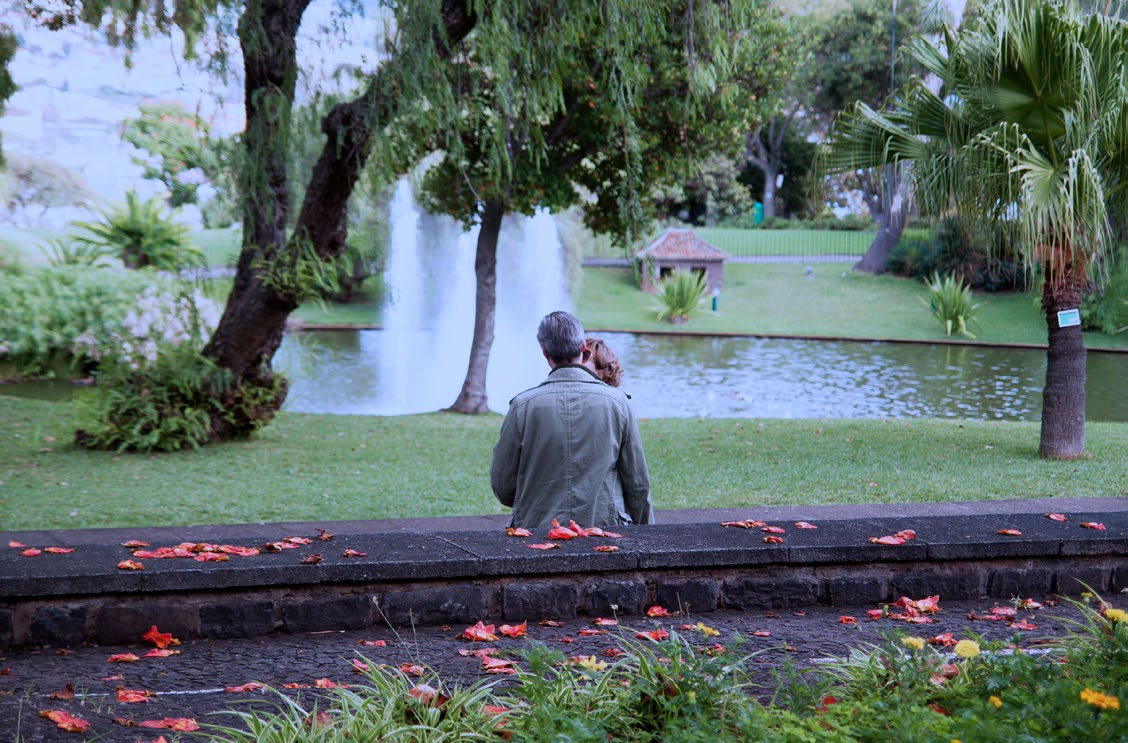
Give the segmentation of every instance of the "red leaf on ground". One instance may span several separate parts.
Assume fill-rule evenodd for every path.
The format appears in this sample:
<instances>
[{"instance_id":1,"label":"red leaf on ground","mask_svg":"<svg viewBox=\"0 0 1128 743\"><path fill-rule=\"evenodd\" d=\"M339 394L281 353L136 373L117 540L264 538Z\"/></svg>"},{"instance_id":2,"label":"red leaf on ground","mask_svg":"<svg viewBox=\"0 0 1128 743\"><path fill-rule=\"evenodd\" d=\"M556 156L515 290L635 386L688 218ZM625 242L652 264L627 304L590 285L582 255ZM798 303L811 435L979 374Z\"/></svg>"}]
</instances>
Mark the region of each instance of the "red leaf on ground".
<instances>
[{"instance_id":1,"label":"red leaf on ground","mask_svg":"<svg viewBox=\"0 0 1128 743\"><path fill-rule=\"evenodd\" d=\"M904 538L893 536L884 536L880 537L870 537L868 541L876 544L888 546L896 546L903 545L905 541Z\"/></svg>"},{"instance_id":2,"label":"red leaf on ground","mask_svg":"<svg viewBox=\"0 0 1128 743\"><path fill-rule=\"evenodd\" d=\"M532 531L522 527L509 527L505 530L507 535L513 537L532 537Z\"/></svg>"},{"instance_id":3,"label":"red leaf on ground","mask_svg":"<svg viewBox=\"0 0 1128 743\"><path fill-rule=\"evenodd\" d=\"M75 551L75 548L55 547L46 547L43 551L50 554L67 554Z\"/></svg>"},{"instance_id":4,"label":"red leaf on ground","mask_svg":"<svg viewBox=\"0 0 1128 743\"><path fill-rule=\"evenodd\" d=\"M309 565L318 564L323 560L323 556L320 553L316 553L305 556L300 560L300 564Z\"/></svg>"},{"instance_id":5,"label":"red leaf on ground","mask_svg":"<svg viewBox=\"0 0 1128 743\"><path fill-rule=\"evenodd\" d=\"M772 632L765 630L756 630L752 632L752 636L757 637L770 637Z\"/></svg>"},{"instance_id":6,"label":"red leaf on ground","mask_svg":"<svg viewBox=\"0 0 1128 743\"><path fill-rule=\"evenodd\" d=\"M480 620L475 624L467 628L462 632L462 636L472 641L491 642L496 641L498 638L495 633L495 628L494 624L486 625Z\"/></svg>"},{"instance_id":7,"label":"red leaf on ground","mask_svg":"<svg viewBox=\"0 0 1128 743\"><path fill-rule=\"evenodd\" d=\"M315 688L324 689L348 688L337 683L326 677L322 677L315 680L314 684Z\"/></svg>"},{"instance_id":8,"label":"red leaf on ground","mask_svg":"<svg viewBox=\"0 0 1128 743\"><path fill-rule=\"evenodd\" d=\"M154 648L141 657L162 658L173 656L181 653L181 651L164 648Z\"/></svg>"},{"instance_id":9,"label":"red leaf on ground","mask_svg":"<svg viewBox=\"0 0 1128 743\"><path fill-rule=\"evenodd\" d=\"M335 536L335 535L322 528L317 528L318 535L317 539L320 541L331 541Z\"/></svg>"},{"instance_id":10,"label":"red leaf on ground","mask_svg":"<svg viewBox=\"0 0 1128 743\"><path fill-rule=\"evenodd\" d=\"M636 633L636 637L657 642L668 638L669 634L666 630L659 628L652 631L646 632L640 631Z\"/></svg>"},{"instance_id":11,"label":"red leaf on ground","mask_svg":"<svg viewBox=\"0 0 1128 743\"><path fill-rule=\"evenodd\" d=\"M523 622L519 625L503 625L498 628L498 633L501 635L513 638L522 637L527 635L527 622Z\"/></svg>"},{"instance_id":12,"label":"red leaf on ground","mask_svg":"<svg viewBox=\"0 0 1128 743\"><path fill-rule=\"evenodd\" d=\"M999 528L998 533L1002 535L1015 536L1020 536L1023 534L1020 530L1008 528L1000 529Z\"/></svg>"},{"instance_id":13,"label":"red leaf on ground","mask_svg":"<svg viewBox=\"0 0 1128 743\"><path fill-rule=\"evenodd\" d=\"M747 519L749 520L721 522L722 527L736 527L748 529L762 527L766 525L765 522L751 519Z\"/></svg>"},{"instance_id":14,"label":"red leaf on ground","mask_svg":"<svg viewBox=\"0 0 1128 743\"><path fill-rule=\"evenodd\" d=\"M846 625L856 625L859 623L855 617L846 615L839 616L839 623Z\"/></svg>"},{"instance_id":15,"label":"red leaf on ground","mask_svg":"<svg viewBox=\"0 0 1128 743\"><path fill-rule=\"evenodd\" d=\"M594 551L605 552L614 552L619 551L620 547L613 545L598 545L593 548Z\"/></svg>"},{"instance_id":16,"label":"red leaf on ground","mask_svg":"<svg viewBox=\"0 0 1128 743\"><path fill-rule=\"evenodd\" d=\"M158 631L156 625L152 625L149 631L142 635L142 639L150 642L160 648L179 645L180 641L172 636L171 633L162 633Z\"/></svg>"},{"instance_id":17,"label":"red leaf on ground","mask_svg":"<svg viewBox=\"0 0 1128 743\"><path fill-rule=\"evenodd\" d=\"M592 536L583 527L578 524L573 520L570 520L567 528L574 532L576 536L581 537L587 537Z\"/></svg>"},{"instance_id":18,"label":"red leaf on ground","mask_svg":"<svg viewBox=\"0 0 1128 743\"><path fill-rule=\"evenodd\" d=\"M1023 619L1012 624L1010 628L1017 630L1029 631L1037 629L1037 626Z\"/></svg>"},{"instance_id":19,"label":"red leaf on ground","mask_svg":"<svg viewBox=\"0 0 1128 743\"><path fill-rule=\"evenodd\" d=\"M1017 610L1010 607L995 606L990 610L993 615L1005 617L1013 617L1017 616Z\"/></svg>"},{"instance_id":20,"label":"red leaf on ground","mask_svg":"<svg viewBox=\"0 0 1128 743\"><path fill-rule=\"evenodd\" d=\"M615 626L619 623L617 619L597 617L593 622L594 625L599 626Z\"/></svg>"},{"instance_id":21,"label":"red leaf on ground","mask_svg":"<svg viewBox=\"0 0 1128 743\"><path fill-rule=\"evenodd\" d=\"M549 539L568 540L580 536L569 528L556 525L549 530L547 535ZM555 519L552 523L556 524Z\"/></svg>"},{"instance_id":22,"label":"red leaf on ground","mask_svg":"<svg viewBox=\"0 0 1128 743\"><path fill-rule=\"evenodd\" d=\"M152 692L144 690L129 689L123 688L118 688L116 694L117 701L124 703L147 703L153 694Z\"/></svg>"},{"instance_id":23,"label":"red leaf on ground","mask_svg":"<svg viewBox=\"0 0 1128 743\"><path fill-rule=\"evenodd\" d=\"M242 557L252 557L260 554L260 550L256 548L252 548L230 545L222 545L218 551L228 554L233 554Z\"/></svg>"},{"instance_id":24,"label":"red leaf on ground","mask_svg":"<svg viewBox=\"0 0 1128 743\"><path fill-rule=\"evenodd\" d=\"M578 631L579 636L593 636L602 635L606 634L606 630L598 629L591 629L585 628Z\"/></svg>"},{"instance_id":25,"label":"red leaf on ground","mask_svg":"<svg viewBox=\"0 0 1128 743\"><path fill-rule=\"evenodd\" d=\"M358 659L352 659L352 668L355 673L365 673L371 670L369 665Z\"/></svg>"},{"instance_id":26,"label":"red leaf on ground","mask_svg":"<svg viewBox=\"0 0 1128 743\"><path fill-rule=\"evenodd\" d=\"M282 541L293 544L297 545L304 546L311 544L313 540L309 538L292 536L290 537L285 537Z\"/></svg>"},{"instance_id":27,"label":"red leaf on ground","mask_svg":"<svg viewBox=\"0 0 1128 743\"><path fill-rule=\"evenodd\" d=\"M426 668L417 664L408 662L404 662L399 664L399 670L406 675L410 675L418 677L423 677L426 673Z\"/></svg>"},{"instance_id":28,"label":"red leaf on ground","mask_svg":"<svg viewBox=\"0 0 1128 743\"><path fill-rule=\"evenodd\" d=\"M646 614L649 617L665 617L670 615L669 611L663 607L658 605L653 605L647 609Z\"/></svg>"},{"instance_id":29,"label":"red leaf on ground","mask_svg":"<svg viewBox=\"0 0 1128 743\"><path fill-rule=\"evenodd\" d=\"M198 731L200 728L193 718L164 718L159 720L149 720L140 722L138 726L153 729L167 729L179 732L191 732Z\"/></svg>"},{"instance_id":30,"label":"red leaf on ground","mask_svg":"<svg viewBox=\"0 0 1128 743\"><path fill-rule=\"evenodd\" d=\"M72 684L68 683L64 688L49 695L50 698L64 701L68 701L73 699L75 695L75 692Z\"/></svg>"},{"instance_id":31,"label":"red leaf on ground","mask_svg":"<svg viewBox=\"0 0 1128 743\"><path fill-rule=\"evenodd\" d=\"M1049 513L1044 515L1049 519L1060 522L1068 521L1068 518L1065 514L1057 513Z\"/></svg>"},{"instance_id":32,"label":"red leaf on ground","mask_svg":"<svg viewBox=\"0 0 1128 743\"><path fill-rule=\"evenodd\" d=\"M552 627L559 628L564 626L564 623L554 620L541 620L538 624L539 626Z\"/></svg>"},{"instance_id":33,"label":"red leaf on ground","mask_svg":"<svg viewBox=\"0 0 1128 743\"><path fill-rule=\"evenodd\" d=\"M343 556L347 558L360 557L366 557L368 553L359 551L352 549L347 549L343 551Z\"/></svg>"},{"instance_id":34,"label":"red leaf on ground","mask_svg":"<svg viewBox=\"0 0 1128 743\"><path fill-rule=\"evenodd\" d=\"M1098 522L1083 522L1080 524L1083 528L1087 528L1101 531L1106 530L1105 524Z\"/></svg>"},{"instance_id":35,"label":"red leaf on ground","mask_svg":"<svg viewBox=\"0 0 1128 743\"><path fill-rule=\"evenodd\" d=\"M958 641L953 637L951 633L942 633L929 639L929 643L931 644L943 646L954 646Z\"/></svg>"},{"instance_id":36,"label":"red leaf on ground","mask_svg":"<svg viewBox=\"0 0 1128 743\"><path fill-rule=\"evenodd\" d=\"M491 657L493 656L484 656L482 659L482 666L485 673L497 675L512 675L517 673L517 669L514 665L512 661Z\"/></svg>"},{"instance_id":37,"label":"red leaf on ground","mask_svg":"<svg viewBox=\"0 0 1128 743\"><path fill-rule=\"evenodd\" d=\"M62 710L41 710L39 715L48 719L55 723L59 729L70 732L84 733L90 729L90 723L67 712Z\"/></svg>"},{"instance_id":38,"label":"red leaf on ground","mask_svg":"<svg viewBox=\"0 0 1128 743\"><path fill-rule=\"evenodd\" d=\"M117 568L124 570L143 570L144 568L143 564L134 560L126 559L118 563Z\"/></svg>"},{"instance_id":39,"label":"red leaf on ground","mask_svg":"<svg viewBox=\"0 0 1128 743\"><path fill-rule=\"evenodd\" d=\"M603 655L607 657L614 658L620 657L626 654L622 649L613 647L611 648L607 648L602 651Z\"/></svg>"},{"instance_id":40,"label":"red leaf on ground","mask_svg":"<svg viewBox=\"0 0 1128 743\"><path fill-rule=\"evenodd\" d=\"M33 557L38 556L43 553L41 550L34 548L29 548L20 552L20 554L26 557Z\"/></svg>"},{"instance_id":41,"label":"red leaf on ground","mask_svg":"<svg viewBox=\"0 0 1128 743\"><path fill-rule=\"evenodd\" d=\"M27 546L20 542L12 540L8 542L8 547L13 548L23 548Z\"/></svg>"},{"instance_id":42,"label":"red leaf on ground","mask_svg":"<svg viewBox=\"0 0 1128 743\"><path fill-rule=\"evenodd\" d=\"M873 609L867 611L867 615L870 619L874 620L878 620L883 619L887 612L883 609Z\"/></svg>"},{"instance_id":43,"label":"red leaf on ground","mask_svg":"<svg viewBox=\"0 0 1128 743\"><path fill-rule=\"evenodd\" d=\"M596 536L601 536L607 538L621 538L623 535L620 533L618 533L602 530L601 534Z\"/></svg>"},{"instance_id":44,"label":"red leaf on ground","mask_svg":"<svg viewBox=\"0 0 1128 743\"><path fill-rule=\"evenodd\" d=\"M811 530L819 528L817 526L805 521L800 521L795 523L795 526L800 529L809 529Z\"/></svg>"},{"instance_id":45,"label":"red leaf on ground","mask_svg":"<svg viewBox=\"0 0 1128 743\"><path fill-rule=\"evenodd\" d=\"M226 554L221 552L204 551L197 554L194 558L195 561L202 562L210 562L229 561L230 557Z\"/></svg>"},{"instance_id":46,"label":"red leaf on ground","mask_svg":"<svg viewBox=\"0 0 1128 743\"><path fill-rule=\"evenodd\" d=\"M252 692L262 688L262 685L256 682L248 682L241 685L224 687L224 692L235 693L243 693Z\"/></svg>"},{"instance_id":47,"label":"red leaf on ground","mask_svg":"<svg viewBox=\"0 0 1128 743\"><path fill-rule=\"evenodd\" d=\"M138 540L128 540L130 541L123 542L121 546L128 548L132 548L148 547L151 545L149 543Z\"/></svg>"},{"instance_id":48,"label":"red leaf on ground","mask_svg":"<svg viewBox=\"0 0 1128 743\"><path fill-rule=\"evenodd\" d=\"M107 662L116 663L114 662L125 663L131 663L139 660L139 656L132 653L120 653L112 655L107 658Z\"/></svg>"},{"instance_id":49,"label":"red leaf on ground","mask_svg":"<svg viewBox=\"0 0 1128 743\"><path fill-rule=\"evenodd\" d=\"M784 534L786 530L780 527L770 526L763 526L761 529L762 532L773 534Z\"/></svg>"},{"instance_id":50,"label":"red leaf on ground","mask_svg":"<svg viewBox=\"0 0 1128 743\"><path fill-rule=\"evenodd\" d=\"M781 537L772 535L768 535L763 537L763 542L771 544L779 544L784 542L784 539Z\"/></svg>"},{"instance_id":51,"label":"red leaf on ground","mask_svg":"<svg viewBox=\"0 0 1128 743\"><path fill-rule=\"evenodd\" d=\"M288 689L307 689L311 688L310 685L298 682L292 682L283 684L281 688Z\"/></svg>"},{"instance_id":52,"label":"red leaf on ground","mask_svg":"<svg viewBox=\"0 0 1128 743\"><path fill-rule=\"evenodd\" d=\"M382 640L358 640L357 644L362 646L371 647L386 647L387 644L386 641L381 639Z\"/></svg>"},{"instance_id":53,"label":"red leaf on ground","mask_svg":"<svg viewBox=\"0 0 1128 743\"><path fill-rule=\"evenodd\" d=\"M916 532L911 529L906 529L899 531L893 535L898 538L906 540L906 541L916 539Z\"/></svg>"},{"instance_id":54,"label":"red leaf on ground","mask_svg":"<svg viewBox=\"0 0 1128 743\"><path fill-rule=\"evenodd\" d=\"M545 550L550 549L558 548L561 546L557 543L547 542L549 543L525 544L524 546L531 549Z\"/></svg>"}]
</instances>

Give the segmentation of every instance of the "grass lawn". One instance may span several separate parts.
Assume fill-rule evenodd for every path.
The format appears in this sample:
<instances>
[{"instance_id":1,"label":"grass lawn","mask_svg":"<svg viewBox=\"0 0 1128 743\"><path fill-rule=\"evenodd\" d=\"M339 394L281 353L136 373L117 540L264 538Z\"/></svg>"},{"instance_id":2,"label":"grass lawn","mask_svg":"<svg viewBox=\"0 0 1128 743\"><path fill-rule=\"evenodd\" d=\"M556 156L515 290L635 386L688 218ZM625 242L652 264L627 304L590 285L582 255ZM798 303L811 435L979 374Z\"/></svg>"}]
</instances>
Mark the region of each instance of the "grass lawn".
<instances>
[{"instance_id":1,"label":"grass lawn","mask_svg":"<svg viewBox=\"0 0 1128 743\"><path fill-rule=\"evenodd\" d=\"M146 455L78 450L69 444L72 433L67 404L0 397L0 523L7 530L361 519L502 513L488 485L488 466L502 417L446 414L382 417L284 414L250 441L211 446L195 452ZM1093 458L1071 463L1046 462L1037 456L1037 423L917 420L855 420L649 419L640 423L651 471L656 508L748 507L750 517L758 506L789 504L892 503L1046 497L1127 496L1123 455L1128 449L1128 424L1090 423L1087 444Z\"/></svg>"},{"instance_id":2,"label":"grass lawn","mask_svg":"<svg viewBox=\"0 0 1128 743\"><path fill-rule=\"evenodd\" d=\"M657 299L638 290L628 268L584 268L575 308L586 328L597 330L623 330L641 332L735 333L740 334L926 341L969 340L960 336L945 337L942 327L922 303L928 292L922 282L890 276L875 276L851 271L848 263L815 263L813 276L806 276L804 264L727 264L717 312L713 314L709 297L687 323L677 328L656 318ZM975 297L981 306L976 327L976 342L1046 344L1046 325L1035 295L1026 293L980 293ZM1087 346L1128 348L1128 332L1113 336L1096 333L1085 333Z\"/></svg>"}]
</instances>

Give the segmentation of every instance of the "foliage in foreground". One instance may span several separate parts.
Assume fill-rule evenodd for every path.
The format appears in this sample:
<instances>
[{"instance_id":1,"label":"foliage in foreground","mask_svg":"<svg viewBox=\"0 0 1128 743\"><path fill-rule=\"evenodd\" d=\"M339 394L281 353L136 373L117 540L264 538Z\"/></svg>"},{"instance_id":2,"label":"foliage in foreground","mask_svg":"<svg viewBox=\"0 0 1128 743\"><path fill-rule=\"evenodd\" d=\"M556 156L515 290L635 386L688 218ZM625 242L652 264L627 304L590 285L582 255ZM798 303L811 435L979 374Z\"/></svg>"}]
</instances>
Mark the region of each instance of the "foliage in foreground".
<instances>
[{"instance_id":1,"label":"foliage in foreground","mask_svg":"<svg viewBox=\"0 0 1128 743\"><path fill-rule=\"evenodd\" d=\"M524 653L524 664L506 688L483 682L446 692L433 674L417 685L400 668L368 667L365 685L333 690L310 705L286 696L279 713L237 712L234 726L208 726L210 739L229 741L391 741L484 740L598 742L610 740L638 741L757 740L808 741L968 740L973 741L1124 740L1128 735L1128 717L1120 709L1120 699L1128 693L1128 613L1098 603L1096 608L1081 603L1082 619L1060 645L1049 649L964 638L953 646L934 646L923 638L894 636L880 646L859 650L832 666L784 677L767 703L758 699L748 673L749 657L710 641L710 629L699 622L695 640L673 634L657 643L624 640L625 654L613 663L595 656L571 656L536 645ZM511 666L504 659L494 658L496 667Z\"/></svg>"}]
</instances>

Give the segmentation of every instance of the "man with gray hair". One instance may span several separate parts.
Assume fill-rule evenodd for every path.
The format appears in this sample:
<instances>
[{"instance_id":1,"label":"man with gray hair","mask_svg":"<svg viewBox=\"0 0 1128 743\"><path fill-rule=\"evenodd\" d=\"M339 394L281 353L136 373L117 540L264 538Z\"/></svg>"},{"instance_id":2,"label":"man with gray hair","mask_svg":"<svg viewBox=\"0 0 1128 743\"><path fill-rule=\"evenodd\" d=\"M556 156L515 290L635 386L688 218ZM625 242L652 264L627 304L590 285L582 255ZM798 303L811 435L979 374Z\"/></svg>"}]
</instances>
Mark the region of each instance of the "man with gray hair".
<instances>
[{"instance_id":1,"label":"man with gray hair","mask_svg":"<svg viewBox=\"0 0 1128 743\"><path fill-rule=\"evenodd\" d=\"M511 402L492 456L491 486L500 503L513 508L512 525L527 528L549 527L554 518L564 525L573 520L583 527L654 523L647 466L637 425L626 394L606 384L581 363L586 337L580 321L568 312L556 311L543 318L536 335L551 371L541 384L517 395Z\"/></svg>"}]
</instances>

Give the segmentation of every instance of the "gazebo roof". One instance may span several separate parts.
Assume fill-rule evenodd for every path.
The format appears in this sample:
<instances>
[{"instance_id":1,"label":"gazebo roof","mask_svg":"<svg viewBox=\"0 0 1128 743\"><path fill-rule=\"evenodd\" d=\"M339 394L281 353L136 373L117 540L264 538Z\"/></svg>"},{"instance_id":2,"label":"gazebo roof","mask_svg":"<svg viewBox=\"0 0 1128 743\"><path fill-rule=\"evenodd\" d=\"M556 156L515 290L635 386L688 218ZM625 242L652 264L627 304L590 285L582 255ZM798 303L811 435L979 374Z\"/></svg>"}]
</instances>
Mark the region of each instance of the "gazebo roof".
<instances>
[{"instance_id":1,"label":"gazebo roof","mask_svg":"<svg viewBox=\"0 0 1128 743\"><path fill-rule=\"evenodd\" d=\"M691 229L681 228L667 228L658 238L637 253L639 257L663 260L683 260L724 261L732 256L719 249L697 236Z\"/></svg>"}]
</instances>

